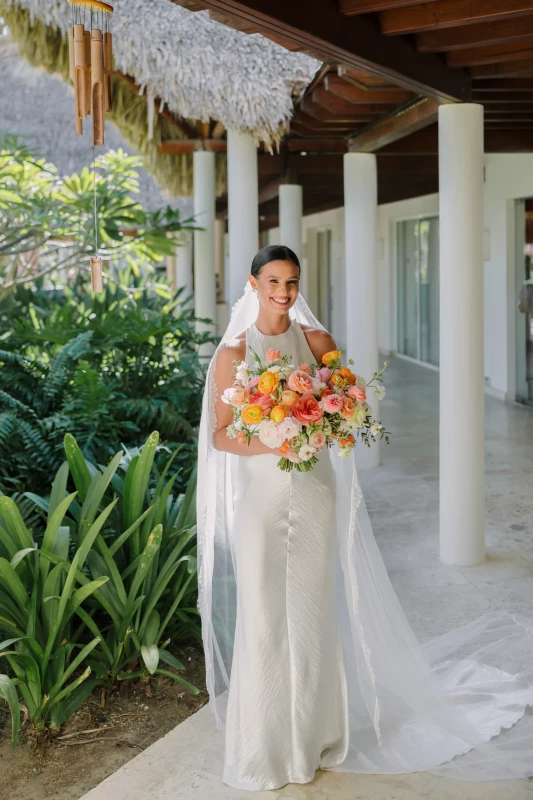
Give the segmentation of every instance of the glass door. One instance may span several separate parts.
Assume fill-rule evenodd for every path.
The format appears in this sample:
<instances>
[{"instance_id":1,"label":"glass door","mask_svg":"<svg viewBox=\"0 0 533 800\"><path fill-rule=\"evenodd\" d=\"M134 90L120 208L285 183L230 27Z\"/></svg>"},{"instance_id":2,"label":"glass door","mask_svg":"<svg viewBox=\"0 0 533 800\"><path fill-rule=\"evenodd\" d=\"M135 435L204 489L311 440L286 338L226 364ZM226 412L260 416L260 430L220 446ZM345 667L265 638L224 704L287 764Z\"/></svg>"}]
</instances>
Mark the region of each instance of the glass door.
<instances>
[{"instance_id":1,"label":"glass door","mask_svg":"<svg viewBox=\"0 0 533 800\"><path fill-rule=\"evenodd\" d=\"M398 284L397 288L398 308L398 353L437 366L439 362L439 221L437 216L419 219L402 221L397 224L398 260Z\"/></svg>"}]
</instances>

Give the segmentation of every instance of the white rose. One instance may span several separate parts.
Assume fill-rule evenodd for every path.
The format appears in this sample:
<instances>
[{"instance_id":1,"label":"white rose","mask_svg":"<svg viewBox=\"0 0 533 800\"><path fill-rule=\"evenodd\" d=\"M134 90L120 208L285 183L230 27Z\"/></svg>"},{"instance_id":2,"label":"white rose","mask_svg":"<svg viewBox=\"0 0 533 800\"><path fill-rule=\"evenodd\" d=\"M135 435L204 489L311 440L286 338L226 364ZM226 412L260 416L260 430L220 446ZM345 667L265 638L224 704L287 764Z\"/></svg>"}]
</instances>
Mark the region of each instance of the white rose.
<instances>
[{"instance_id":1,"label":"white rose","mask_svg":"<svg viewBox=\"0 0 533 800\"><path fill-rule=\"evenodd\" d=\"M319 393L319 392L327 387L326 383L325 383L317 378L312 378L313 388L313 392L315 393Z\"/></svg>"},{"instance_id":2,"label":"white rose","mask_svg":"<svg viewBox=\"0 0 533 800\"><path fill-rule=\"evenodd\" d=\"M367 413L366 409L362 406L357 406L354 413L350 419L356 427L361 427L365 422L367 418Z\"/></svg>"},{"instance_id":3,"label":"white rose","mask_svg":"<svg viewBox=\"0 0 533 800\"><path fill-rule=\"evenodd\" d=\"M279 365L277 365L269 364L268 369L269 372L276 373L280 372L281 368Z\"/></svg>"},{"instance_id":4,"label":"white rose","mask_svg":"<svg viewBox=\"0 0 533 800\"><path fill-rule=\"evenodd\" d=\"M288 379L291 374L295 371L295 367L292 365L287 365L284 367L279 368L279 378L282 379Z\"/></svg>"},{"instance_id":5,"label":"white rose","mask_svg":"<svg viewBox=\"0 0 533 800\"><path fill-rule=\"evenodd\" d=\"M280 447L284 440L281 435L277 424L270 420L263 420L258 426L259 439L264 444L273 449Z\"/></svg>"},{"instance_id":6,"label":"white rose","mask_svg":"<svg viewBox=\"0 0 533 800\"><path fill-rule=\"evenodd\" d=\"M229 405L232 405L232 401L233 387L228 387L230 388L225 389L221 396L221 400L225 403Z\"/></svg>"},{"instance_id":7,"label":"white rose","mask_svg":"<svg viewBox=\"0 0 533 800\"><path fill-rule=\"evenodd\" d=\"M298 435L301 429L301 425L298 420L293 417L286 417L278 426L279 434L285 439L290 439Z\"/></svg>"},{"instance_id":8,"label":"white rose","mask_svg":"<svg viewBox=\"0 0 533 800\"><path fill-rule=\"evenodd\" d=\"M379 401L383 399L385 395L385 388L379 385L374 388L374 398Z\"/></svg>"},{"instance_id":9,"label":"white rose","mask_svg":"<svg viewBox=\"0 0 533 800\"><path fill-rule=\"evenodd\" d=\"M316 452L316 448L315 448L308 444L303 444L299 450L299 454L302 460L305 461L311 458Z\"/></svg>"},{"instance_id":10,"label":"white rose","mask_svg":"<svg viewBox=\"0 0 533 800\"><path fill-rule=\"evenodd\" d=\"M238 365L236 372L236 377L239 382L246 383L249 379L250 371L244 361Z\"/></svg>"},{"instance_id":11,"label":"white rose","mask_svg":"<svg viewBox=\"0 0 533 800\"><path fill-rule=\"evenodd\" d=\"M347 457L350 455L351 449L349 448L339 448L338 453L339 456L342 457Z\"/></svg>"}]
</instances>

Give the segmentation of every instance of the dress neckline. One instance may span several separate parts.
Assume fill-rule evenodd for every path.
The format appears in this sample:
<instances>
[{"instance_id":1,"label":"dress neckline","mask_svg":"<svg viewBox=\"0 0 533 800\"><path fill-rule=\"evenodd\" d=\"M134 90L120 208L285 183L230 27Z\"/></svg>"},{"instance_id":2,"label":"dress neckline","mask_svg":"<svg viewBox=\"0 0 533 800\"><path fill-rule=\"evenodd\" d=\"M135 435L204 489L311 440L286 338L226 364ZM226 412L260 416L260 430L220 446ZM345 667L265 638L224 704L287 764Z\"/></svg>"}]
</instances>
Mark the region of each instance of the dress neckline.
<instances>
[{"instance_id":1,"label":"dress neckline","mask_svg":"<svg viewBox=\"0 0 533 800\"><path fill-rule=\"evenodd\" d=\"M288 329L284 332L280 334L270 334L272 335L265 334L259 330L257 326L255 321L251 324L254 328L256 333L260 334L262 337L270 339L277 338L284 335L290 331L294 324L294 319L290 317L290 324Z\"/></svg>"}]
</instances>

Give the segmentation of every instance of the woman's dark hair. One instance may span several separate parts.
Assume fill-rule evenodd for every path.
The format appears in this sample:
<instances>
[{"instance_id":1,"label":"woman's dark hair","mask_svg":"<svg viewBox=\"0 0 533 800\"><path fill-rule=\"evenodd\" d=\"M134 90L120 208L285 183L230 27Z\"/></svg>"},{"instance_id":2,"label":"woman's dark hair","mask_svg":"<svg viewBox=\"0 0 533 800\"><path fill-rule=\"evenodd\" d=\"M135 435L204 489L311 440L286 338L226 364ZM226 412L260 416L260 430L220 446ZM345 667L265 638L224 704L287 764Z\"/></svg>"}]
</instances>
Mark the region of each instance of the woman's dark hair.
<instances>
[{"instance_id":1,"label":"woman's dark hair","mask_svg":"<svg viewBox=\"0 0 533 800\"><path fill-rule=\"evenodd\" d=\"M296 254L289 247L282 245L268 245L259 250L253 259L251 267L251 273L256 279L259 275L263 266L273 261L279 260L292 262L298 269L301 273L301 268L299 260Z\"/></svg>"}]
</instances>

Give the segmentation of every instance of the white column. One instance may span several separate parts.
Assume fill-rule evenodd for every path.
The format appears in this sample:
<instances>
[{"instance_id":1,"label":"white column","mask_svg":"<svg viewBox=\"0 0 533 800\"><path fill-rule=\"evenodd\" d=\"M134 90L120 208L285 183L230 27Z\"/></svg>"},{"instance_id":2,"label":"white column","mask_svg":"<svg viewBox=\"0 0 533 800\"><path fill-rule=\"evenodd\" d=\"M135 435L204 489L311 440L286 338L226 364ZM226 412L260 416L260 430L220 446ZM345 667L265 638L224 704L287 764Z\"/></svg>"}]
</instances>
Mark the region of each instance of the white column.
<instances>
[{"instance_id":1,"label":"white column","mask_svg":"<svg viewBox=\"0 0 533 800\"><path fill-rule=\"evenodd\" d=\"M194 282L195 316L212 319L215 324L197 322L197 331L201 332L206 330L216 333L216 298L214 230L215 222L215 153L206 151L195 151L193 155L194 185L194 209L195 223L203 229L194 231ZM211 355L215 348L206 345L199 350L202 355Z\"/></svg>"},{"instance_id":2,"label":"white column","mask_svg":"<svg viewBox=\"0 0 533 800\"><path fill-rule=\"evenodd\" d=\"M279 188L279 226L280 232L279 239L279 243L288 247L294 251L300 260L302 256L302 186L294 184L282 184Z\"/></svg>"},{"instance_id":3,"label":"white column","mask_svg":"<svg viewBox=\"0 0 533 800\"><path fill-rule=\"evenodd\" d=\"M180 240L182 244L176 249L175 260L175 283L176 289L184 286L184 290L181 295L182 301L193 293L193 282L192 278L193 272L193 238L190 232L183 232ZM188 308L191 304L192 300L187 303L183 307Z\"/></svg>"},{"instance_id":4,"label":"white column","mask_svg":"<svg viewBox=\"0 0 533 800\"><path fill-rule=\"evenodd\" d=\"M445 563L469 566L482 562L485 550L484 520L485 506L484 477L484 349L483 326L483 198L484 194L483 107L477 104L450 104L439 107L440 260L440 557Z\"/></svg>"},{"instance_id":5,"label":"white column","mask_svg":"<svg viewBox=\"0 0 533 800\"><path fill-rule=\"evenodd\" d=\"M249 134L234 130L228 130L227 135L228 203L229 263L230 267L229 282L229 306L230 309L243 292L253 257L259 249L257 149L253 137Z\"/></svg>"},{"instance_id":6,"label":"white column","mask_svg":"<svg viewBox=\"0 0 533 800\"><path fill-rule=\"evenodd\" d=\"M345 239L346 301L346 339L347 357L354 359L353 371L369 381L378 367L377 280L377 168L375 155L368 153L346 153L344 157ZM356 464L362 467L374 467L379 465L379 443L375 442L368 448L362 444L356 444ZM379 419L379 405L370 391L367 399L373 410L374 417Z\"/></svg>"}]
</instances>

